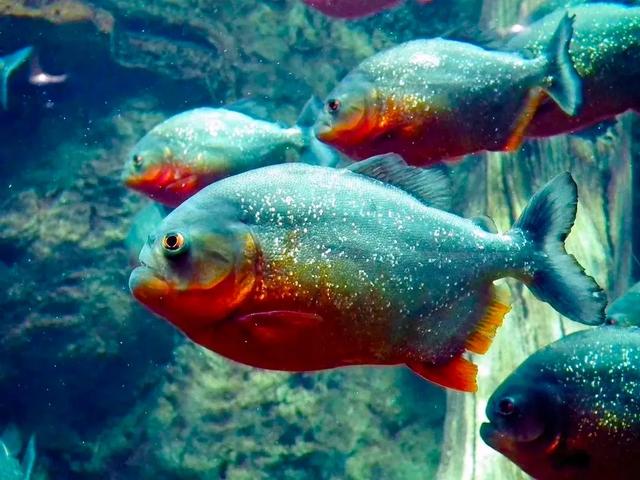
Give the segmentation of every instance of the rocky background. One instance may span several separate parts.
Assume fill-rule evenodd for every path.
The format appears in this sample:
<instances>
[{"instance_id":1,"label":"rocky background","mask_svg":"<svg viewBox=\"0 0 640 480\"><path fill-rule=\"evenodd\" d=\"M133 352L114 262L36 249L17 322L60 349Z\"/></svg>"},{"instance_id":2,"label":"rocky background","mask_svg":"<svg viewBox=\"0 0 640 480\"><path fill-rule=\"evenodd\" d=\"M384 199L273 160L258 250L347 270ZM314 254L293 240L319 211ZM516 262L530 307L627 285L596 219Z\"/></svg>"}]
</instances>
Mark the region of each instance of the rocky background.
<instances>
[{"instance_id":1,"label":"rocky background","mask_svg":"<svg viewBox=\"0 0 640 480\"><path fill-rule=\"evenodd\" d=\"M10 109L0 117L0 424L14 422L26 433L36 432L38 447L36 479L223 479L235 480L284 479L382 479L433 478L439 462L445 407L445 393L401 369L349 369L311 375L292 375L263 372L235 365L188 343L169 326L135 304L128 292L129 261L123 242L133 217L145 201L121 187L118 178L129 148L154 124L180 111L202 105L218 105L249 96L266 104L276 119L291 123L310 94L323 94L357 62L384 47L413 37L462 34L479 16L478 0L457 0L421 7L410 0L404 8L360 22L331 21L295 0L244 1L210 0L102 0L89 3L76 0L0 0L0 54L33 44L47 73L68 73L68 82L43 88L27 83L28 66L17 72L11 82Z\"/></svg>"},{"instance_id":2,"label":"rocky background","mask_svg":"<svg viewBox=\"0 0 640 480\"><path fill-rule=\"evenodd\" d=\"M310 94L324 95L355 63L384 47L410 38L443 35L462 37L472 34L482 15L497 16L480 0L445 0L421 7L411 0L395 11L357 22L332 21L306 8L299 0L95 0L0 0L0 55L33 44L46 72L70 74L67 83L41 88L27 83L28 67L18 71L11 81L10 111L0 113L0 425L15 421L25 433L36 432L38 445L36 480L110 479L211 480L310 479L435 479L443 441L449 442L439 478L451 480L476 450L474 430L455 436L453 419L460 418L460 432L474 423L473 412L465 425L464 409L480 409L469 397L449 397L449 408L457 410L444 435L445 393L402 369L349 369L309 375L291 375L260 371L233 364L188 343L175 330L137 305L128 293L129 258L123 243L133 216L146 202L120 185L118 178L129 148L154 124L180 111L203 105L218 105L248 97L265 104L275 119L291 123ZM573 168L592 165L591 148L614 159L616 150L601 143L596 147L573 139L560 144L533 142L520 156L493 158L491 164L471 160L459 170L488 180L471 198L463 179L459 186L459 208L474 214L492 211L505 229L511 219L501 214L503 189L518 191L518 206L530 196L530 178L548 174L559 165L538 168L540 156L571 152ZM629 117L618 129L625 139L640 139L640 122ZM624 150L640 156L640 143ZM520 167L526 165L516 177L503 174ZM475 478L484 478L472 459ZM511 318L506 328L519 329ZM594 188L593 201L603 196ZM639 261L631 265L640 273Z\"/></svg>"}]
</instances>

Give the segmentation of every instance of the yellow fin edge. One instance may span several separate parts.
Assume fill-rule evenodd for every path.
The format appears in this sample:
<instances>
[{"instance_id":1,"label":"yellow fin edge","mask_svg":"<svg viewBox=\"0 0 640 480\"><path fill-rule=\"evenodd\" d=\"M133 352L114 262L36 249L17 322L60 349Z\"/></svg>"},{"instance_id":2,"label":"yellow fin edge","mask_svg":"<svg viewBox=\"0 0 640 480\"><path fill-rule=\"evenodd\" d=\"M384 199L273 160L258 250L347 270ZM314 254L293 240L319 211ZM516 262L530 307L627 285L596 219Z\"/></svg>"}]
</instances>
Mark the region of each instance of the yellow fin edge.
<instances>
[{"instance_id":1,"label":"yellow fin edge","mask_svg":"<svg viewBox=\"0 0 640 480\"><path fill-rule=\"evenodd\" d=\"M483 354L487 352L490 347L498 329L502 325L505 315L511 310L510 301L510 291L506 285L494 285L491 286L491 297L484 315L471 334L466 341L465 348L472 353Z\"/></svg>"}]
</instances>

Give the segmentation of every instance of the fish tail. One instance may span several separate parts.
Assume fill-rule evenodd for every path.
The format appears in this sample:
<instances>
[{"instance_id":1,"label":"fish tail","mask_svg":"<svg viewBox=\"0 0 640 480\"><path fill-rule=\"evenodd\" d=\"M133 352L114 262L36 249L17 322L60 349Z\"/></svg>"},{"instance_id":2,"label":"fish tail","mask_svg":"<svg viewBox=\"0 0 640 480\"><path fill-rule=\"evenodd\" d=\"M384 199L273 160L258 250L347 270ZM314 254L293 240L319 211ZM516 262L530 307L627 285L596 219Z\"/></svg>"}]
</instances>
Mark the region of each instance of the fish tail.
<instances>
[{"instance_id":1,"label":"fish tail","mask_svg":"<svg viewBox=\"0 0 640 480\"><path fill-rule=\"evenodd\" d=\"M326 144L317 139L314 133L313 127L318 116L324 106L323 102L317 96L312 96L306 103L301 112L296 123L296 127L302 132L302 148L300 161L304 163L315 165L331 167L336 167L342 162L342 158L338 152Z\"/></svg>"},{"instance_id":2,"label":"fish tail","mask_svg":"<svg viewBox=\"0 0 640 480\"><path fill-rule=\"evenodd\" d=\"M23 480L30 480L32 473L36 457L36 451L35 436L31 435L25 450L24 456L22 460L21 465L23 473Z\"/></svg>"},{"instance_id":3,"label":"fish tail","mask_svg":"<svg viewBox=\"0 0 640 480\"><path fill-rule=\"evenodd\" d=\"M574 17L566 13L562 18L547 48L545 55L547 59L547 74L551 82L543 86L545 91L559 106L568 115L575 116L579 111L582 104L582 81L574 65L569 52L569 47L573 34Z\"/></svg>"},{"instance_id":4,"label":"fish tail","mask_svg":"<svg viewBox=\"0 0 640 480\"><path fill-rule=\"evenodd\" d=\"M8 109L8 85L9 79L14 70L24 63L29 57L33 51L33 47L25 47L0 59L0 103L5 111Z\"/></svg>"},{"instance_id":5,"label":"fish tail","mask_svg":"<svg viewBox=\"0 0 640 480\"><path fill-rule=\"evenodd\" d=\"M577 186L569 172L556 176L535 194L509 233L513 237L525 237L526 241L533 243L534 250L521 274L521 278L537 298L547 302L561 314L575 321L589 325L597 325L603 323L605 318L606 295L591 276L587 275L574 257L566 252L564 242L574 224L577 208Z\"/></svg>"}]
</instances>

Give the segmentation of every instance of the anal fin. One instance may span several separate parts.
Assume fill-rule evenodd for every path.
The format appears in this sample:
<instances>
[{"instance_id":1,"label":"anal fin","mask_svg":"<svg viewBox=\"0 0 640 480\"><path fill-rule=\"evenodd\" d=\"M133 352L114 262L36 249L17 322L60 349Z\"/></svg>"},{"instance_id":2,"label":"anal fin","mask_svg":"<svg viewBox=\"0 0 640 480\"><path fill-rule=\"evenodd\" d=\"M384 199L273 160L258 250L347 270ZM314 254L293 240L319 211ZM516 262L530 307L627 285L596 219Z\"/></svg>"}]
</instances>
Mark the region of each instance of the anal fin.
<instances>
[{"instance_id":1,"label":"anal fin","mask_svg":"<svg viewBox=\"0 0 640 480\"><path fill-rule=\"evenodd\" d=\"M544 92L539 88L535 88L529 91L523 107L519 113L510 135L503 149L505 151L516 151L522 143L526 132L526 130L543 100L545 96Z\"/></svg>"},{"instance_id":2,"label":"anal fin","mask_svg":"<svg viewBox=\"0 0 640 480\"><path fill-rule=\"evenodd\" d=\"M477 392L477 373L478 369L475 364L461 356L456 356L450 362L440 365L434 365L423 362L407 363L407 365L413 372L429 381L444 387L464 392Z\"/></svg>"},{"instance_id":3,"label":"anal fin","mask_svg":"<svg viewBox=\"0 0 640 480\"><path fill-rule=\"evenodd\" d=\"M483 316L478 323L475 329L467 339L465 346L468 351L479 354L483 354L487 352L496 334L497 330L502 324L504 317L510 310L510 294L508 288L503 285L492 285L489 290L490 297Z\"/></svg>"}]
</instances>

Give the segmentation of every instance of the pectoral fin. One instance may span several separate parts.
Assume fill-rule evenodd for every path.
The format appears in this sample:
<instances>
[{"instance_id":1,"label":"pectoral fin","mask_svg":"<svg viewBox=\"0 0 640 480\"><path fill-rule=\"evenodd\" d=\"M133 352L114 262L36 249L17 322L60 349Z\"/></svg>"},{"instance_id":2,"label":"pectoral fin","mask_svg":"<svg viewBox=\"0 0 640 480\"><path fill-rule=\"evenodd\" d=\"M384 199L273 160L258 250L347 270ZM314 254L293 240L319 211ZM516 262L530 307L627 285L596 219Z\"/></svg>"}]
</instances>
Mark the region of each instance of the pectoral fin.
<instances>
[{"instance_id":1,"label":"pectoral fin","mask_svg":"<svg viewBox=\"0 0 640 480\"><path fill-rule=\"evenodd\" d=\"M461 356L457 356L447 363L440 365L434 365L424 362L407 363L407 366L416 374L426 379L443 387L465 392L477 392L477 366L470 361Z\"/></svg>"},{"instance_id":2,"label":"pectoral fin","mask_svg":"<svg viewBox=\"0 0 640 480\"><path fill-rule=\"evenodd\" d=\"M198 177L195 173L182 178L166 186L166 190L175 193L180 194L186 192L195 192L198 186Z\"/></svg>"},{"instance_id":3,"label":"pectoral fin","mask_svg":"<svg viewBox=\"0 0 640 480\"><path fill-rule=\"evenodd\" d=\"M530 90L523 106L512 128L511 133L504 147L504 151L514 151L519 148L523 141L526 131L545 96L544 92L539 88L535 88Z\"/></svg>"},{"instance_id":4,"label":"pectoral fin","mask_svg":"<svg viewBox=\"0 0 640 480\"><path fill-rule=\"evenodd\" d=\"M240 317L238 321L251 335L265 342L275 342L299 336L304 333L308 333L316 328L323 322L323 318L318 314L294 311L279 310L281 311L274 311L253 313Z\"/></svg>"}]
</instances>

